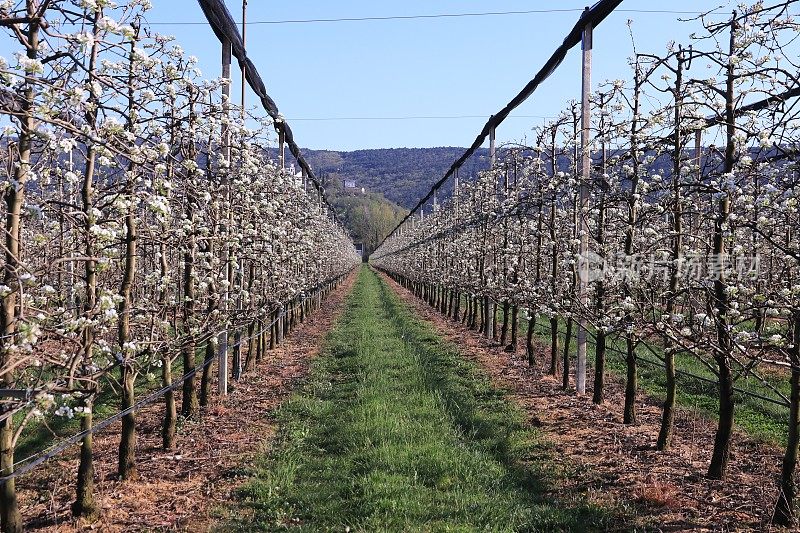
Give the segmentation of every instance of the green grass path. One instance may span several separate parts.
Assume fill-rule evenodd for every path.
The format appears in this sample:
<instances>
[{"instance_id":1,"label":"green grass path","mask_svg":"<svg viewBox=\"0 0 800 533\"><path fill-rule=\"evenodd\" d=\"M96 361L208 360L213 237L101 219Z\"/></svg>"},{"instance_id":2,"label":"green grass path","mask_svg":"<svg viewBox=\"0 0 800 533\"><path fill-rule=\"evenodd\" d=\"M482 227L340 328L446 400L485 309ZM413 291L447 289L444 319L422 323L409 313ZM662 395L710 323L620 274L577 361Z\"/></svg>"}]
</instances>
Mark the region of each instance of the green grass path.
<instances>
[{"instance_id":1,"label":"green grass path","mask_svg":"<svg viewBox=\"0 0 800 533\"><path fill-rule=\"evenodd\" d=\"M326 351L314 362L308 382L277 413L282 428L272 451L256 465L252 480L238 493L239 501L224 529L255 530L350 531L583 531L606 528L611 515L575 499L557 500L548 489L559 481L548 461L550 452L537 435L522 425L522 416L487 380L411 312L371 270L364 266L346 304L346 311L328 338Z\"/></svg>"}]
</instances>

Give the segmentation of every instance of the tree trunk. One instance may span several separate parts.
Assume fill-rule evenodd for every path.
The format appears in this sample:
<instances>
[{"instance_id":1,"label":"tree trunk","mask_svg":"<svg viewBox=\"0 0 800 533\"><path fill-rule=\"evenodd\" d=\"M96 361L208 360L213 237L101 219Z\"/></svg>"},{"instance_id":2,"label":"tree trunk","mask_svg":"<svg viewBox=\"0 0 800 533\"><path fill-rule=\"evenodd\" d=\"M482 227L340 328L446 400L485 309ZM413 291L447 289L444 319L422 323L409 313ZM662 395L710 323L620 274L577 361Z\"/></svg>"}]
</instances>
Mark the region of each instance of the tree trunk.
<instances>
[{"instance_id":1,"label":"tree trunk","mask_svg":"<svg viewBox=\"0 0 800 533\"><path fill-rule=\"evenodd\" d=\"M136 266L135 224L129 219L133 216L129 214L126 218L127 233L126 238L126 251L125 270L121 293L121 301L118 312L119 319L118 334L119 345L125 359L120 368L121 399L120 408L123 411L132 407L135 402L135 392L134 388L135 372L131 359L135 354L127 353L126 345L130 339L130 329L131 287ZM118 453L118 474L120 480L136 479L138 477L135 458L136 436L135 415L132 411L122 416L122 430Z\"/></svg>"},{"instance_id":2,"label":"tree trunk","mask_svg":"<svg viewBox=\"0 0 800 533\"><path fill-rule=\"evenodd\" d=\"M604 389L606 346L606 335L601 326L597 331L596 340L594 384L593 395L593 403L601 405L604 401Z\"/></svg>"},{"instance_id":3,"label":"tree trunk","mask_svg":"<svg viewBox=\"0 0 800 533\"><path fill-rule=\"evenodd\" d=\"M535 314L531 314L529 318L528 325L526 343L526 353L529 367L535 366L535 356L533 344L532 339L533 337L537 319Z\"/></svg>"},{"instance_id":4,"label":"tree trunk","mask_svg":"<svg viewBox=\"0 0 800 533\"><path fill-rule=\"evenodd\" d=\"M725 479L730 451L730 441L734 420L733 380L727 356L718 356L717 361L719 369L719 420L712 457L707 476L712 479Z\"/></svg>"},{"instance_id":5,"label":"tree trunk","mask_svg":"<svg viewBox=\"0 0 800 533\"><path fill-rule=\"evenodd\" d=\"M136 466L136 436L135 413L132 411L122 417L122 432L119 446L118 461L118 472L120 480L134 480L138 478L138 474ZM135 374L129 363L124 363L121 368L122 375L121 380L122 390L121 409L124 410L133 407L134 403L134 388Z\"/></svg>"},{"instance_id":6,"label":"tree trunk","mask_svg":"<svg viewBox=\"0 0 800 533\"><path fill-rule=\"evenodd\" d=\"M666 450L670 445L673 433L676 396L675 354L672 347L667 347L664 352L665 374L665 398L662 411L662 417L660 430L657 442L657 450L662 451Z\"/></svg>"},{"instance_id":7,"label":"tree trunk","mask_svg":"<svg viewBox=\"0 0 800 533\"><path fill-rule=\"evenodd\" d=\"M457 292L454 288L450 290L449 300L447 305L446 314L448 317L452 317L455 312L455 304L457 296Z\"/></svg>"},{"instance_id":8,"label":"tree trunk","mask_svg":"<svg viewBox=\"0 0 800 533\"><path fill-rule=\"evenodd\" d=\"M0 523L3 533L21 533L23 529L21 517L18 508L15 486L15 480L11 479L0 486ZM11 416L0 423L0 476L6 476L12 474L14 470L14 449L13 444L14 430Z\"/></svg>"},{"instance_id":9,"label":"tree trunk","mask_svg":"<svg viewBox=\"0 0 800 533\"><path fill-rule=\"evenodd\" d=\"M604 401L605 368L606 358L606 335L602 323L597 327L595 351L593 403L601 405ZM602 182L598 208L596 245L601 253L604 248L605 242L606 196L606 187L605 178L601 178ZM606 314L606 304L605 300L606 294L605 283L602 272L596 283L596 295L595 308L599 318ZM605 176L606 168L606 147L604 141L601 141L602 169L601 173ZM601 118L601 129L604 124L604 118Z\"/></svg>"},{"instance_id":10,"label":"tree trunk","mask_svg":"<svg viewBox=\"0 0 800 533\"><path fill-rule=\"evenodd\" d=\"M205 349L204 364L201 378L199 403L200 407L206 407L209 403L211 392L211 371L213 364L209 361L213 361L216 355L215 342L208 340L205 345Z\"/></svg>"},{"instance_id":11,"label":"tree trunk","mask_svg":"<svg viewBox=\"0 0 800 533\"><path fill-rule=\"evenodd\" d=\"M183 333L186 339L181 349L184 375L188 374L194 371L196 367L196 344L194 328L195 301L196 299L194 277L195 277L194 269L197 250L197 237L194 230L187 235L188 241L183 253L184 270L183 275ZM182 399L181 412L184 418L189 419L196 417L199 406L196 390L196 375L192 374L189 378L185 379L182 386ZM187 191L186 208L186 217L188 221L195 223L196 199L194 192L191 188ZM194 129L197 119L194 109L196 96L193 91L190 95L190 127ZM196 156L194 143L190 143L188 159L195 160ZM188 173L190 183L194 173ZM165 426L165 431L169 431Z\"/></svg>"},{"instance_id":12,"label":"tree trunk","mask_svg":"<svg viewBox=\"0 0 800 533\"><path fill-rule=\"evenodd\" d=\"M469 296L469 315L467 321L467 327L471 329L477 329L477 315L478 311L477 306L477 298L474 296Z\"/></svg>"},{"instance_id":13,"label":"tree trunk","mask_svg":"<svg viewBox=\"0 0 800 533\"><path fill-rule=\"evenodd\" d=\"M567 321L563 351L562 383L562 388L566 391L569 387L569 353L571 338L572 338L573 320L570 316Z\"/></svg>"},{"instance_id":14,"label":"tree trunk","mask_svg":"<svg viewBox=\"0 0 800 533\"><path fill-rule=\"evenodd\" d=\"M182 391L182 398L181 413L184 418L191 419L195 417L199 408L199 403L196 388L196 375L192 375L183 382ZM194 372L196 366L196 345L193 339L190 338L182 349L184 373Z\"/></svg>"},{"instance_id":15,"label":"tree trunk","mask_svg":"<svg viewBox=\"0 0 800 533\"><path fill-rule=\"evenodd\" d=\"M265 329L261 321L257 320L255 327L257 333L255 351L255 362L256 364L262 360L264 351L266 344Z\"/></svg>"},{"instance_id":16,"label":"tree trunk","mask_svg":"<svg viewBox=\"0 0 800 533\"><path fill-rule=\"evenodd\" d=\"M3 284L14 289L11 293L2 298L0 302L0 370L9 367L12 362L12 352L5 344L13 344L17 326L17 307L19 284L17 280L20 252L20 224L25 182L28 170L27 165L20 163L14 179L22 180L22 185L17 187L8 187L4 198L7 210L5 229L5 252L3 274ZM11 479L0 487L0 518L3 531L17 533L23 530L16 494L15 480ZM9 417L0 423L0 475L11 475L14 470L14 431L13 417ZM31 137L26 131L28 127L23 127L23 132L20 136L20 157L27 161L30 157ZM13 386L13 379L10 373L0 375L0 388ZM26 119L25 124L32 125L32 120Z\"/></svg>"},{"instance_id":17,"label":"tree trunk","mask_svg":"<svg viewBox=\"0 0 800 533\"><path fill-rule=\"evenodd\" d=\"M679 282L679 272L677 266L681 260L683 236L683 222L682 195L679 177L680 175L682 139L681 135L682 101L682 90L683 56L679 54L677 58L677 70L675 86L675 122L673 164L673 200L672 222L673 226L672 253L671 258L672 262L669 286L669 291L665 308L666 314L670 316L675 312L677 294ZM675 369L675 353L671 341L666 340L664 354L666 391L662 414L661 426L657 442L657 449L661 451L666 450L670 445L673 433L676 392Z\"/></svg>"},{"instance_id":18,"label":"tree trunk","mask_svg":"<svg viewBox=\"0 0 800 533\"><path fill-rule=\"evenodd\" d=\"M638 63L634 69L633 120L631 121L630 140L632 171L630 191L627 198L628 210L628 226L626 230L625 249L626 263L630 264L634 249L634 240L635 228L638 218L638 209L636 197L638 193L639 173L639 166L638 139L639 125L638 121L640 105L642 80ZM625 318L632 330L626 334L626 383L623 424L636 424L637 420L636 399L636 394L638 386L638 372L635 348L635 340L632 333L633 319L630 312L626 312ZM626 297L632 297L632 291L627 278L624 284L624 292ZM678 135L676 141L680 143L680 131L678 127Z\"/></svg>"},{"instance_id":19,"label":"tree trunk","mask_svg":"<svg viewBox=\"0 0 800 533\"><path fill-rule=\"evenodd\" d=\"M549 373L554 377L558 377L559 346L558 323L558 317L551 317L549 321L550 322L551 342L550 366Z\"/></svg>"},{"instance_id":20,"label":"tree trunk","mask_svg":"<svg viewBox=\"0 0 800 533\"><path fill-rule=\"evenodd\" d=\"M124 360L121 366L120 382L122 387L121 411L133 407L135 400L134 382L136 374L132 359L136 354L125 347L131 340L130 314L133 306L132 289L136 274L137 234L136 214L133 208L129 208L124 220L125 228L124 244L125 248L123 276L120 291L120 302L118 308L118 342ZM118 454L118 473L120 481L139 478L136 468L136 432L135 413L132 411L122 416L122 430ZM137 39L131 39L130 46L128 80L128 121L125 130L134 135L135 96L134 51ZM128 174L125 192L129 200L135 197L135 165L132 161L128 166Z\"/></svg>"},{"instance_id":21,"label":"tree trunk","mask_svg":"<svg viewBox=\"0 0 800 533\"><path fill-rule=\"evenodd\" d=\"M785 526L790 526L794 524L794 508L797 490L794 477L798 460L798 447L800 443L800 311L795 311L794 318L792 347L789 354L792 367L790 382L791 386L789 422L788 427L787 445L782 465L780 484L780 492L777 504L772 519L773 524Z\"/></svg>"},{"instance_id":22,"label":"tree trunk","mask_svg":"<svg viewBox=\"0 0 800 533\"><path fill-rule=\"evenodd\" d=\"M729 313L730 305L724 268L724 257L726 253L725 240L725 228L728 224L730 211L730 198L726 195L719 199L719 205L714 222L713 247L712 252L719 268L714 283L713 295L714 305L717 310L716 327L717 352L714 357L718 367L719 391L719 422L715 438L714 449L707 476L714 479L724 479L726 475L734 415L733 380L730 367L730 356L732 349L729 327ZM734 166L736 145L734 138L736 133L734 107L734 64L732 60L735 48L735 29L737 24L734 18L731 23L729 45L729 54L731 58L728 63L726 89L726 143L724 173L732 173Z\"/></svg>"},{"instance_id":23,"label":"tree trunk","mask_svg":"<svg viewBox=\"0 0 800 533\"><path fill-rule=\"evenodd\" d=\"M508 300L504 300L502 308L502 325L500 337L500 345L504 347L506 344L508 335L509 325L508 318L509 320L510 303Z\"/></svg>"},{"instance_id":24,"label":"tree trunk","mask_svg":"<svg viewBox=\"0 0 800 533\"><path fill-rule=\"evenodd\" d=\"M82 442L80 454L80 460L77 479L76 500L71 506L72 516L84 518L88 521L94 521L99 515L99 508L94 498L94 492L93 443L92 433L87 433ZM90 431L93 425L92 408L92 402L87 399L85 406L87 410L81 420L81 431Z\"/></svg>"},{"instance_id":25,"label":"tree trunk","mask_svg":"<svg viewBox=\"0 0 800 533\"><path fill-rule=\"evenodd\" d=\"M285 316L285 307L281 304L278 309L278 317L276 325L276 337L275 342L276 346L280 346L283 343L285 331L285 322L284 324Z\"/></svg>"},{"instance_id":26,"label":"tree trunk","mask_svg":"<svg viewBox=\"0 0 800 533\"><path fill-rule=\"evenodd\" d=\"M259 362L266 357L266 353L270 342L271 332L268 328L266 328L263 324L259 325L260 337L260 343L256 361Z\"/></svg>"},{"instance_id":27,"label":"tree trunk","mask_svg":"<svg viewBox=\"0 0 800 533\"><path fill-rule=\"evenodd\" d=\"M12 362L12 354L7 343L13 345L17 327L17 316L16 311L19 291L18 270L22 251L20 246L21 230L21 216L26 184L29 178L33 133L35 129L33 104L35 95L35 85L29 82L25 87L22 105L22 114L19 118L21 127L18 139L19 160L15 166L14 175L16 185L5 188L4 199L6 206L6 215L5 226L1 228L4 235L5 251L4 249L2 283L13 291L0 299L0 369L6 369ZM15 481L11 479L0 486L0 526L4 533L20 533L23 529L22 519L19 512ZM11 475L14 470L14 428L13 417L9 417L0 423L0 476ZM28 1L28 15L31 19L26 32L27 44L27 58L37 60L39 43L39 21L34 15L39 6ZM0 388L13 387L14 379L10 372L0 375Z\"/></svg>"},{"instance_id":28,"label":"tree trunk","mask_svg":"<svg viewBox=\"0 0 800 533\"><path fill-rule=\"evenodd\" d=\"M164 450L170 450L175 447L177 410L176 409L175 394L173 390L169 390L165 395L165 412L162 427L162 446ZM172 384L172 359L168 356L162 357L162 386L167 387Z\"/></svg>"},{"instance_id":29,"label":"tree trunk","mask_svg":"<svg viewBox=\"0 0 800 533\"><path fill-rule=\"evenodd\" d=\"M490 318L491 324L491 339L495 341L498 337L497 311L497 303L493 301L491 307L491 314Z\"/></svg>"},{"instance_id":30,"label":"tree trunk","mask_svg":"<svg viewBox=\"0 0 800 533\"><path fill-rule=\"evenodd\" d=\"M637 365L634 340L631 335L626 335L626 380L625 399L623 419L623 424L636 424L637 420L636 400L636 396L638 381Z\"/></svg>"},{"instance_id":31,"label":"tree trunk","mask_svg":"<svg viewBox=\"0 0 800 533\"><path fill-rule=\"evenodd\" d=\"M518 316L519 308L516 304L512 306L511 313L511 337L510 344L506 347L506 351L510 353L514 353L517 351L518 341L518 334L519 320Z\"/></svg>"},{"instance_id":32,"label":"tree trunk","mask_svg":"<svg viewBox=\"0 0 800 533\"><path fill-rule=\"evenodd\" d=\"M276 338L277 330L278 310L277 310L270 314L271 319L271 323L269 327L270 331L269 349L272 350L276 347Z\"/></svg>"},{"instance_id":33,"label":"tree trunk","mask_svg":"<svg viewBox=\"0 0 800 533\"><path fill-rule=\"evenodd\" d=\"M256 321L251 321L248 326L247 333L247 349L243 369L243 373L251 370L254 356L257 352L258 342L258 336L261 333L256 331Z\"/></svg>"},{"instance_id":34,"label":"tree trunk","mask_svg":"<svg viewBox=\"0 0 800 533\"><path fill-rule=\"evenodd\" d=\"M73 514L91 519L96 516L98 511L93 494L94 487L93 474L92 437L89 432L82 442L78 472L77 498L72 507ZM81 194L85 253L87 257L95 257L95 248L92 235L92 227L96 222L95 217L93 180L96 168L97 151L93 144L88 145ZM97 302L97 263L94 259L84 261L85 293L83 308L84 317L92 318ZM95 328L90 321L82 330L82 350L83 368L88 369L92 363ZM92 429L92 402L98 391L93 389L86 392L89 396L85 404L87 410L81 424L82 430ZM92 48L89 69L89 81L94 81L98 50L98 45L96 41ZM91 128L95 128L97 120L97 109L90 109L85 116ZM97 27L102 16L102 10L97 10L94 16L94 30L97 35ZM91 103L97 104L95 97Z\"/></svg>"},{"instance_id":35,"label":"tree trunk","mask_svg":"<svg viewBox=\"0 0 800 533\"><path fill-rule=\"evenodd\" d=\"M478 326L478 333L482 335L486 330L486 323L488 316L486 309L487 305L484 297L478 297L476 302L480 316L480 323L476 326Z\"/></svg>"}]
</instances>

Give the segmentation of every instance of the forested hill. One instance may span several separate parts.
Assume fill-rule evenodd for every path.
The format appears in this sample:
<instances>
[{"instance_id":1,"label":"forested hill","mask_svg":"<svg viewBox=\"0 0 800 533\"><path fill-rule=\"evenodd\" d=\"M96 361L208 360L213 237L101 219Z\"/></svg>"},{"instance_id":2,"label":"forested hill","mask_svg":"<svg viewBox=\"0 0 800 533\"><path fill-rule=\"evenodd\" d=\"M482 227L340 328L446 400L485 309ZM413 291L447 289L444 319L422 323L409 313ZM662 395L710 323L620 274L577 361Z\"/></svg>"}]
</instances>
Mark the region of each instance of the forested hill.
<instances>
[{"instance_id":1,"label":"forested hill","mask_svg":"<svg viewBox=\"0 0 800 533\"><path fill-rule=\"evenodd\" d=\"M464 153L465 148L455 147L437 147L435 148L409 148L371 149L346 152L304 149L303 153L318 176L325 180L327 188L330 182L344 183L345 180L353 181L358 190L363 187L368 191L382 193L387 199L408 209L412 208L430 189L431 185L440 179L456 159ZM473 176L480 170L488 168L488 149L481 149L461 167L462 176Z\"/></svg>"},{"instance_id":2,"label":"forested hill","mask_svg":"<svg viewBox=\"0 0 800 533\"><path fill-rule=\"evenodd\" d=\"M396 204L388 200L380 193L373 192L360 188L345 188L340 180L330 180L326 188L326 194L332 206L356 243L363 243L367 254L371 253L389 232L404 218L408 211Z\"/></svg>"}]
</instances>

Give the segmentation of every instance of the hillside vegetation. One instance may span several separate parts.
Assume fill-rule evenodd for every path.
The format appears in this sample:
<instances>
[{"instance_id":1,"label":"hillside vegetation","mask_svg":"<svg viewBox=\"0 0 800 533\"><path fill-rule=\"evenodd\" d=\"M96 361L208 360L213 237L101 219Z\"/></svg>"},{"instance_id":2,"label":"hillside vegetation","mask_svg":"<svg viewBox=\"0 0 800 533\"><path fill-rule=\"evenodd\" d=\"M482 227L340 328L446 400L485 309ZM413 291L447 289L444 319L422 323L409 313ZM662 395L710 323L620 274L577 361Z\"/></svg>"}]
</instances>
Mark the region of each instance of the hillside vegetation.
<instances>
[{"instance_id":1,"label":"hillside vegetation","mask_svg":"<svg viewBox=\"0 0 800 533\"><path fill-rule=\"evenodd\" d=\"M360 191L361 186L370 191L381 193L389 200L407 209L414 207L420 198L427 194L432 184L442 177L456 159L464 153L465 148L455 147L437 147L433 148L402 148L359 150L350 152L343 152L323 150L304 150L305 156L313 168L324 179L327 189L334 182L342 183L343 180L353 180ZM488 169L488 150L482 148L462 166L461 176L476 176L479 171Z\"/></svg>"},{"instance_id":2,"label":"hillside vegetation","mask_svg":"<svg viewBox=\"0 0 800 533\"><path fill-rule=\"evenodd\" d=\"M362 194L361 186L355 189L345 189L339 179L326 186L326 191L328 199L356 243L363 243L366 253L371 253L405 216L409 211L386 199L382 194L365 190Z\"/></svg>"}]
</instances>

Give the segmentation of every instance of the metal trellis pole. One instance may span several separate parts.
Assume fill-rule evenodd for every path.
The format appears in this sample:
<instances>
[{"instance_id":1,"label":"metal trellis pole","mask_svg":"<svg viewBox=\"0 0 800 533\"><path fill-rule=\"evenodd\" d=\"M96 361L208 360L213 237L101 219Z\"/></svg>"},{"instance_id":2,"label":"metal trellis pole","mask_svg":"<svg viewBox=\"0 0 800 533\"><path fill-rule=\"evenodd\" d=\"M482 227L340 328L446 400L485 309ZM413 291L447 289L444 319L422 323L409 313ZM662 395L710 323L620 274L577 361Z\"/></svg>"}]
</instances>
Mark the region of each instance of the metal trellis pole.
<instances>
[{"instance_id":1,"label":"metal trellis pole","mask_svg":"<svg viewBox=\"0 0 800 533\"><path fill-rule=\"evenodd\" d=\"M575 380L577 393L583 395L586 390L587 330L587 322L584 312L588 302L589 263L588 259L589 231L588 221L589 193L588 187L590 178L591 158L589 142L591 111L590 107L592 31L592 25L590 21L584 28L582 42L582 92L581 115L581 176L578 211L578 231L580 243L579 247L578 304L579 308L577 339L577 359Z\"/></svg>"},{"instance_id":2,"label":"metal trellis pole","mask_svg":"<svg viewBox=\"0 0 800 533\"><path fill-rule=\"evenodd\" d=\"M228 381L228 332L226 327L218 336L218 390L220 395L227 395ZM223 105L226 118L230 119L231 65L232 50L230 41L224 41L222 47L222 77L229 81L223 85ZM226 284L223 290L220 305L224 314L228 313L229 286L231 279L230 264L230 251L226 243L223 253L224 257L223 265ZM223 153L229 169L223 171L225 189L230 201L229 180L225 173L230 171L231 149L230 129L229 124L225 121L222 132ZM229 231L230 221L230 217L225 231Z\"/></svg>"}]
</instances>

